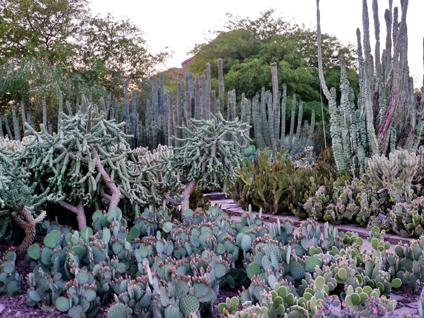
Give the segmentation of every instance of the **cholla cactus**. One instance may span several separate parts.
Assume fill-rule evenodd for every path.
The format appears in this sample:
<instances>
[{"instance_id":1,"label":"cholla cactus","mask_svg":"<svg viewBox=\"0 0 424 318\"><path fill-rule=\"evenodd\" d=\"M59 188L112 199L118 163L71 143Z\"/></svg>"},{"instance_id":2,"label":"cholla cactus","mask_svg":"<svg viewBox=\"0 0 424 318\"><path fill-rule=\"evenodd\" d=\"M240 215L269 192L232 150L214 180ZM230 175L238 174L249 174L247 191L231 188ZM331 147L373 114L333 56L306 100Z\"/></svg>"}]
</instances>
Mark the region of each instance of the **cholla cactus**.
<instances>
[{"instance_id":1,"label":"cholla cactus","mask_svg":"<svg viewBox=\"0 0 424 318\"><path fill-rule=\"evenodd\" d=\"M35 209L43 204L49 199L49 188L45 189L37 194L33 191L38 184L31 182L31 175L26 167L16 164L25 153L27 146L36 144L36 139L26 137L25 143L3 139L5 146L0 148L0 238L5 235L8 227L12 220L22 229L25 231L26 236L17 251L20 256L24 253L32 242L35 236L35 229L36 223L42 222L47 212L41 212L38 216L35 212Z\"/></svg>"},{"instance_id":2,"label":"cholla cactus","mask_svg":"<svg viewBox=\"0 0 424 318\"><path fill-rule=\"evenodd\" d=\"M159 191L162 190L165 183L165 177L166 169L163 162L170 158L174 153L172 146L168 146L158 145L158 147L152 151L148 150L144 151L144 149L137 148L137 152L134 148L133 152L139 156L137 156L138 162L137 169L141 171L146 170L144 169L155 168L151 172L153 176L152 182L159 188Z\"/></svg>"},{"instance_id":3,"label":"cholla cactus","mask_svg":"<svg viewBox=\"0 0 424 318\"><path fill-rule=\"evenodd\" d=\"M28 123L26 132L34 137L34 142L27 144L25 150L16 159L20 166L26 166L37 184L35 192L48 188L48 201L57 203L77 215L79 230L86 228L85 208L90 206L94 203L107 205L109 211L117 207L121 199L126 198L132 203L144 204L153 197L158 197L146 189L147 184L145 175L151 173L144 169L136 169L137 162L126 140L126 136L120 129L123 124L117 125L113 120L105 120L102 113L98 113L96 108L89 105L87 112L79 112L73 116L62 115L62 121L58 128L58 133L52 134L48 133L43 125L39 126L42 131L36 132Z\"/></svg>"},{"instance_id":4,"label":"cholla cactus","mask_svg":"<svg viewBox=\"0 0 424 318\"><path fill-rule=\"evenodd\" d=\"M184 184L183 198L181 202L181 210L184 211L189 208L189 198L196 186L212 188L218 188L222 185L224 180L231 180L235 177L243 158L244 142L251 139L247 136L249 127L239 121L226 121L219 112L217 117L213 117L208 120L190 120L191 130L183 126L182 128L185 138L174 138L185 146L174 148L174 155L165 160L167 164L173 170L168 170L167 177L167 182L170 187L178 191ZM167 196L172 202L176 201Z\"/></svg>"}]
</instances>

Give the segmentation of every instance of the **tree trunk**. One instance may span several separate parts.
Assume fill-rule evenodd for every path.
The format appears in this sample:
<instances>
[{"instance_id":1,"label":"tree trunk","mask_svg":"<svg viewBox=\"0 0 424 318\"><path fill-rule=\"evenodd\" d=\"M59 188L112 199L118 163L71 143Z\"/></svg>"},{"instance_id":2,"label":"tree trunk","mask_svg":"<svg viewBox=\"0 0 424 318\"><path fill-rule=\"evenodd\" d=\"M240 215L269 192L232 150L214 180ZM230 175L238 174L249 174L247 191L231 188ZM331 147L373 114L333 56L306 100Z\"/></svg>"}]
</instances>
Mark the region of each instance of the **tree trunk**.
<instances>
[{"instance_id":1,"label":"tree trunk","mask_svg":"<svg viewBox=\"0 0 424 318\"><path fill-rule=\"evenodd\" d=\"M193 192L194 191L199 179L194 179L187 185L183 192L183 198L181 204L181 212L183 212L188 209L189 209L189 202L190 196Z\"/></svg>"},{"instance_id":2,"label":"tree trunk","mask_svg":"<svg viewBox=\"0 0 424 318\"><path fill-rule=\"evenodd\" d=\"M86 218L83 204L80 204L76 207L62 200L58 202L60 206L61 206L74 213L77 215L78 227L78 228L80 232L83 228L87 227Z\"/></svg>"},{"instance_id":3,"label":"tree trunk","mask_svg":"<svg viewBox=\"0 0 424 318\"><path fill-rule=\"evenodd\" d=\"M32 215L31 212L24 207L18 213L22 215L25 220L21 219L18 214L11 214L12 219L19 227L25 231L25 237L21 244L17 250L17 255L20 257L24 256L28 248L32 243L34 239L35 235L35 220Z\"/></svg>"},{"instance_id":4,"label":"tree trunk","mask_svg":"<svg viewBox=\"0 0 424 318\"><path fill-rule=\"evenodd\" d=\"M124 198L119 189L106 171L97 152L93 146L93 156L95 160L96 158L96 167L100 174L101 174L102 178L108 187L112 194L110 198L110 202L109 206L108 211L110 211L117 207L120 201L120 199Z\"/></svg>"}]
</instances>

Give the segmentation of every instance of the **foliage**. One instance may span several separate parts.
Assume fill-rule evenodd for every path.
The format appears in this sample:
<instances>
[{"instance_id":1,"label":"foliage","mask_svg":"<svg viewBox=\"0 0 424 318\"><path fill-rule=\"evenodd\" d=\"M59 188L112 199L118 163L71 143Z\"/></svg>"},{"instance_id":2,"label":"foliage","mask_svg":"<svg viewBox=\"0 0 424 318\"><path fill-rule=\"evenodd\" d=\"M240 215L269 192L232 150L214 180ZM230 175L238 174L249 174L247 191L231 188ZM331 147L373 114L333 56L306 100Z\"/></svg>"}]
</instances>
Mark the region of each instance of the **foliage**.
<instances>
[{"instance_id":1,"label":"foliage","mask_svg":"<svg viewBox=\"0 0 424 318\"><path fill-rule=\"evenodd\" d=\"M104 18L97 16L90 19L87 26L82 33L83 41L80 54L84 67L82 71L84 76L91 81L95 78L101 80L107 88L109 79L117 74L124 74L129 78L143 78L151 76L157 65L163 63L170 53L164 52L155 55L150 53L145 39L143 38L144 34L141 29L127 18L123 19L115 19L110 13Z\"/></svg>"},{"instance_id":2,"label":"foliage","mask_svg":"<svg viewBox=\"0 0 424 318\"><path fill-rule=\"evenodd\" d=\"M105 18L91 16L87 0L53 1L42 0L32 1L1 0L0 5L1 9L0 16L0 100L1 113L8 113L8 103L19 104L22 100L27 106L36 122L41 122L42 98L46 101L49 108L56 108L58 97L55 92L58 84L66 99L73 104L79 104L78 99L83 93L92 101L107 97L111 92L121 100L125 78L131 78L133 86L140 91L148 91L149 83L146 79L156 71L156 67L167 59L171 53L166 50L162 53L152 54L144 38L144 34L138 26L128 19L117 19L110 15ZM57 109L53 110L49 109L49 115L56 113Z\"/></svg>"},{"instance_id":3,"label":"foliage","mask_svg":"<svg viewBox=\"0 0 424 318\"><path fill-rule=\"evenodd\" d=\"M81 32L84 24L89 14L86 0L58 1L53 1L39 0L35 1L1 0L0 5L2 9L0 17L0 52L0 64L4 64L12 59L19 59L29 57L37 57L52 64L61 64L65 66L71 66L72 57L79 53L77 45L73 44L73 40L78 38L77 34Z\"/></svg>"},{"instance_id":4,"label":"foliage","mask_svg":"<svg viewBox=\"0 0 424 318\"><path fill-rule=\"evenodd\" d=\"M45 100L47 107L47 112L48 118L55 118L58 111L59 98L58 86L64 99L75 105L82 94L97 100L102 97L107 99L107 92L106 87L99 85L101 83L95 82L88 84L81 75L66 73L64 69L58 66L53 66L37 58L30 57L22 59L18 61L11 60L7 63L0 65L0 106L4 114L8 115L10 104L18 104L22 101L26 106L26 110L32 118L33 122L42 123L42 101ZM56 126L57 122L53 119L51 122L53 126Z\"/></svg>"},{"instance_id":5,"label":"foliage","mask_svg":"<svg viewBox=\"0 0 424 318\"><path fill-rule=\"evenodd\" d=\"M256 19L243 18L227 14L228 20L221 29L212 33L217 36L197 45L189 52L196 56L193 62L188 69L195 73L200 73L206 63L210 63L212 74L217 74L216 60L222 57L227 90L235 89L240 92L244 92L248 98L252 98L262 87L271 88L271 82L268 76L270 69L270 64L274 62L278 63L280 88L286 82L290 91L297 94L305 102L320 101L319 84L317 76L316 32L286 21L282 17L275 18L276 11L272 9L264 12ZM336 86L340 74L339 57L345 53L349 58L349 63L354 63L353 48L343 46L335 37L325 36L323 42L326 74ZM353 69L349 74L349 79L353 81L358 77ZM214 85L218 85L215 79Z\"/></svg>"}]
</instances>

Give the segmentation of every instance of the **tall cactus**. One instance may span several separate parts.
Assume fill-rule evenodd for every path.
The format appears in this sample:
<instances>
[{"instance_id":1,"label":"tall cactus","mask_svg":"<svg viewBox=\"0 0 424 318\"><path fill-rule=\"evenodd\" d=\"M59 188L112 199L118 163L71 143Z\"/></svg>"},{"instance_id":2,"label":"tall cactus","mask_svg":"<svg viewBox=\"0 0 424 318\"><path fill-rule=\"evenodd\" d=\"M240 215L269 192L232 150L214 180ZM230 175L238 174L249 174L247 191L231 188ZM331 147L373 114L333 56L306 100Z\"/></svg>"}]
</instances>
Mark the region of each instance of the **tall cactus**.
<instances>
[{"instance_id":1,"label":"tall cactus","mask_svg":"<svg viewBox=\"0 0 424 318\"><path fill-rule=\"evenodd\" d=\"M345 62L341 61L342 69L341 84L342 96L340 108L336 106L335 93L329 93L325 83L322 68L321 39L319 0L317 0L317 16L319 71L321 84L325 95L329 101L331 118L331 131L333 147L333 151L339 172L349 172L353 175L357 176L366 169L368 163L367 158L378 154L386 155L396 148L410 148L415 149L420 145L419 141L424 132L424 122L423 99L414 101L412 79L409 75L408 59L407 58L408 46L406 18L408 7L408 1L402 1L400 22L398 8L392 8L392 0L389 1L389 9L385 10L386 34L386 42L385 49L380 54L380 24L378 18L378 0L373 0L372 6L374 22L375 45L374 58L371 54L369 23L367 0L363 0L363 40L361 36L361 31L357 29L359 73L359 81L360 93L358 97L358 106L356 110L353 104L354 98L345 74Z\"/></svg>"},{"instance_id":2,"label":"tall cactus","mask_svg":"<svg viewBox=\"0 0 424 318\"><path fill-rule=\"evenodd\" d=\"M15 140L20 141L21 141L20 134L20 129L19 122L18 118L16 114L16 109L15 105L13 105L11 106L12 112L13 124L14 130L14 134Z\"/></svg>"}]
</instances>

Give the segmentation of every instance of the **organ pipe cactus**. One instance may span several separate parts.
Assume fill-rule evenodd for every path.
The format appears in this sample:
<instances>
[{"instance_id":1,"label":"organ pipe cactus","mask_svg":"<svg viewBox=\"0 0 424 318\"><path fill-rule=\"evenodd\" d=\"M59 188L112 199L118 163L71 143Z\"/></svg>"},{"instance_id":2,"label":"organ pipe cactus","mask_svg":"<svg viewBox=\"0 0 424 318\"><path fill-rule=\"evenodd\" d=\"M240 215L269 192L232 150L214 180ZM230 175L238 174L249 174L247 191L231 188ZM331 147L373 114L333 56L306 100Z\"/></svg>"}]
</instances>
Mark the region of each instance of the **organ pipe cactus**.
<instances>
[{"instance_id":1,"label":"organ pipe cactus","mask_svg":"<svg viewBox=\"0 0 424 318\"><path fill-rule=\"evenodd\" d=\"M376 42L374 59L371 53L368 10L367 1L363 0L363 43L361 43L361 32L357 28L360 95L358 97L358 106L354 106L354 96L347 79L344 59L341 60L341 99L339 108L337 107L335 88L328 91L323 74L322 65L319 0L317 0L318 58L320 80L324 93L328 100L331 119L331 131L334 156L340 173L348 172L352 175L357 177L364 172L368 165L367 158L380 155L384 156L398 148L417 149L424 125L422 108L424 101L420 99L414 102L413 81L409 74L407 55L408 46L407 35L406 15L408 7L408 1L401 1L401 18L398 22L398 7L392 8L392 1L389 2L389 8L385 12L385 17L387 32L386 47L380 56L380 33L378 15L378 0L373 0L372 6L374 21Z\"/></svg>"}]
</instances>

